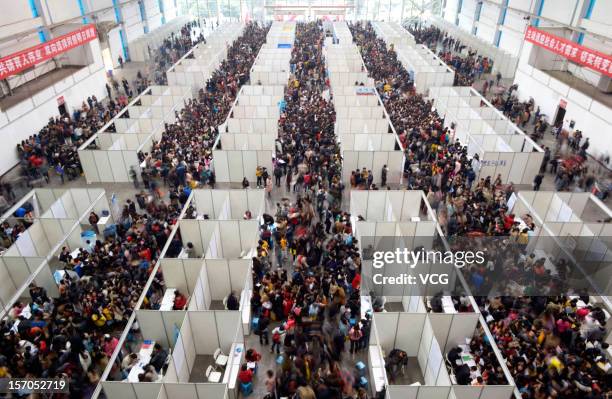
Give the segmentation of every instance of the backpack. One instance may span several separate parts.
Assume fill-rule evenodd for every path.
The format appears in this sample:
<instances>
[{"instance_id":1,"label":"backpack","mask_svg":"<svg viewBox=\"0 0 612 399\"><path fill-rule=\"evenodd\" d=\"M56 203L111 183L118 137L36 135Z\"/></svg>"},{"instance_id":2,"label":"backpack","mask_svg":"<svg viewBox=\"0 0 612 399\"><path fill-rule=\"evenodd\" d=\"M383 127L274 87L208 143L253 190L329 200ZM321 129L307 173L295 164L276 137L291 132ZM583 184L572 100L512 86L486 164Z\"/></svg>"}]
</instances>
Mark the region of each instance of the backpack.
<instances>
[{"instance_id":1,"label":"backpack","mask_svg":"<svg viewBox=\"0 0 612 399\"><path fill-rule=\"evenodd\" d=\"M277 332L275 332L272 337L273 342L278 343L280 342L281 335Z\"/></svg>"}]
</instances>

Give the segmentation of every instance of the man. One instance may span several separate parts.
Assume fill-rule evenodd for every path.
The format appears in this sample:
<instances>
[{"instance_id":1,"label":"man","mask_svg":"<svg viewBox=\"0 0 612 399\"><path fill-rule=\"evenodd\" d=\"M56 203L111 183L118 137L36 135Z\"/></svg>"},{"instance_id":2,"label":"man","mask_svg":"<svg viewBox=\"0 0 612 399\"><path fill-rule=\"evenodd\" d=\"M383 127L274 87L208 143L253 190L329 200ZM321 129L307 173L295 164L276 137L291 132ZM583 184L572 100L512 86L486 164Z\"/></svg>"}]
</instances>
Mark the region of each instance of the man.
<instances>
[{"instance_id":1,"label":"man","mask_svg":"<svg viewBox=\"0 0 612 399\"><path fill-rule=\"evenodd\" d=\"M162 348L160 344L156 343L154 346L153 352L149 364L153 366L158 373L161 371L166 362L168 356L168 352Z\"/></svg>"},{"instance_id":2,"label":"man","mask_svg":"<svg viewBox=\"0 0 612 399\"><path fill-rule=\"evenodd\" d=\"M239 306L239 301L236 296L235 291L232 291L228 297L227 300L227 309L230 310L239 310L240 304Z\"/></svg>"},{"instance_id":3,"label":"man","mask_svg":"<svg viewBox=\"0 0 612 399\"><path fill-rule=\"evenodd\" d=\"M541 173L540 173L534 177L534 189L535 191L539 191L541 184L543 180L544 175Z\"/></svg>"},{"instance_id":4,"label":"man","mask_svg":"<svg viewBox=\"0 0 612 399\"><path fill-rule=\"evenodd\" d=\"M389 170L386 164L385 164L382 169L381 174L381 187L385 187L386 185L388 172Z\"/></svg>"}]
</instances>

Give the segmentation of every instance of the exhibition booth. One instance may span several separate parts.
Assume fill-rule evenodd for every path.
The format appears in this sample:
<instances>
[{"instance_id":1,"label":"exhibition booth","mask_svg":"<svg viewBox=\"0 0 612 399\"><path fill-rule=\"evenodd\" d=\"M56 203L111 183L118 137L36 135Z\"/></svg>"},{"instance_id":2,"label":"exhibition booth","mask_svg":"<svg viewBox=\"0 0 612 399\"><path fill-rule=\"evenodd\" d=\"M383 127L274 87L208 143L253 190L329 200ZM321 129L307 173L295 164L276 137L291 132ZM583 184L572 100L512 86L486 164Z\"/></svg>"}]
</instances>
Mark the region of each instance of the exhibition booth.
<instances>
[{"instance_id":1,"label":"exhibition booth","mask_svg":"<svg viewBox=\"0 0 612 399\"><path fill-rule=\"evenodd\" d=\"M427 94L428 89L433 86L440 86L453 85L455 73L440 58L424 45L417 45L412 35L400 25L396 23L386 22L374 22L373 26L379 38L383 39L389 48L393 48L396 53L398 59L402 65L408 72L418 93Z\"/></svg>"},{"instance_id":2,"label":"exhibition booth","mask_svg":"<svg viewBox=\"0 0 612 399\"><path fill-rule=\"evenodd\" d=\"M295 32L296 26L295 22L278 22L273 22L266 38L266 42L262 47L259 52L250 71L250 82L254 85L286 85L290 75L290 65L292 49L295 39Z\"/></svg>"},{"instance_id":3,"label":"exhibition booth","mask_svg":"<svg viewBox=\"0 0 612 399\"><path fill-rule=\"evenodd\" d=\"M412 285L397 286L387 290L388 286L384 285L371 287L373 273L380 273L384 275L396 275L408 265L394 265L388 264L384 269L377 271L373 268L372 251L391 250L398 248L407 248L411 250L422 246L426 249L431 249L435 239L439 235L435 214L427 201L423 192L419 190L351 190L350 199L351 206L350 211L364 257L362 264L362 287L367 292L373 291L380 296L385 296L390 303L402 304L404 310L419 308L424 310L424 302L416 300L410 305L413 296L426 295L433 295L438 292L428 292ZM433 265L425 265L431 269Z\"/></svg>"},{"instance_id":4,"label":"exhibition booth","mask_svg":"<svg viewBox=\"0 0 612 399\"><path fill-rule=\"evenodd\" d=\"M172 66L166 73L169 86L175 85L190 86L193 92L193 96L197 95L198 90L204 86L213 73L227 56L228 45L230 44L241 35L244 28L242 24L235 23L222 26L210 34L206 39L206 43L199 43Z\"/></svg>"},{"instance_id":5,"label":"exhibition booth","mask_svg":"<svg viewBox=\"0 0 612 399\"><path fill-rule=\"evenodd\" d=\"M413 47L416 45L415 38L398 23L394 22L372 22L372 26L377 36L385 41L387 48L391 49L392 48L396 50L400 47L406 46Z\"/></svg>"},{"instance_id":6,"label":"exhibition booth","mask_svg":"<svg viewBox=\"0 0 612 399\"><path fill-rule=\"evenodd\" d=\"M186 100L190 97L190 88L185 86L150 86L112 119L77 150L87 183L113 182L118 183L124 183L132 181L130 170L139 171L138 151L149 152L153 140L160 141L166 123L173 122L175 117L175 112L181 110ZM116 132L109 133L107 129L114 124Z\"/></svg>"},{"instance_id":7,"label":"exhibition booth","mask_svg":"<svg viewBox=\"0 0 612 399\"><path fill-rule=\"evenodd\" d=\"M237 398L237 375L244 356L244 342L239 313L230 311L170 311L164 312L144 310L136 310L136 319L142 334L142 340L139 344L139 361L130 371L127 377L122 381L101 381L104 394L109 398L133 398L156 397L157 391L164 392L170 397L196 397L200 394L204 397ZM138 383L138 375L151 357L152 347L157 343L169 353L165 368L160 375L159 380L153 383ZM223 366L219 366L219 353L223 353L224 358ZM204 372L194 367L196 362L204 367ZM213 366L214 371L208 368Z\"/></svg>"},{"instance_id":8,"label":"exhibition booth","mask_svg":"<svg viewBox=\"0 0 612 399\"><path fill-rule=\"evenodd\" d=\"M478 362L479 354L473 353L470 344L474 337L480 337L483 333L478 313L448 314L430 314L414 312L378 312L373 314L372 329L368 354L369 376L374 385L375 392L379 392L386 386L387 398L403 399L408 398L438 398L442 399L451 398L461 399L482 398L508 399L513 396L514 386L507 382L501 385L458 385L454 372L455 367L475 367L474 375L480 375L483 365ZM392 365L388 365L386 360L392 351L404 351L407 357L406 363L394 371ZM453 366L447 358L450 349L461 348L461 356ZM498 366L504 361L497 356Z\"/></svg>"},{"instance_id":9,"label":"exhibition booth","mask_svg":"<svg viewBox=\"0 0 612 399\"><path fill-rule=\"evenodd\" d=\"M476 51L478 55L489 58L493 63L492 67L494 73L500 72L503 78L513 78L518 65L518 58L498 47L469 32L462 29L457 26L437 17L430 16L427 21L456 39L460 40L462 44L468 46L465 50L466 53L471 50Z\"/></svg>"},{"instance_id":10,"label":"exhibition booth","mask_svg":"<svg viewBox=\"0 0 612 399\"><path fill-rule=\"evenodd\" d=\"M480 164L480 169L477 175L483 178L490 176L494 178L500 174L503 183L526 184L531 184L538 173L544 156L544 151L527 135L474 89L469 87L431 87L429 93L439 114L444 118L445 126L451 128L453 140L458 139L462 144L467 146L468 156L472 157L478 153Z\"/></svg>"},{"instance_id":11,"label":"exhibition booth","mask_svg":"<svg viewBox=\"0 0 612 399\"><path fill-rule=\"evenodd\" d=\"M246 85L242 87L237 96L234 106L227 120L218 128L223 138L223 133L238 134L265 134L270 136L276 138L278 131L278 119L280 115L279 103L283 98L284 92L284 88L287 83L286 81L278 85Z\"/></svg>"},{"instance_id":12,"label":"exhibition booth","mask_svg":"<svg viewBox=\"0 0 612 399\"><path fill-rule=\"evenodd\" d=\"M398 59L411 76L416 90L420 93L427 94L430 87L441 86L452 86L454 82L455 72L434 54L430 49L423 45L417 45L413 47L401 46L396 49Z\"/></svg>"},{"instance_id":13,"label":"exhibition booth","mask_svg":"<svg viewBox=\"0 0 612 399\"><path fill-rule=\"evenodd\" d=\"M9 225L12 230L19 223L24 223L25 228L0 256L0 301L2 315L22 296L29 296L27 289L31 282L44 288L50 297L58 297L57 280L54 275L57 269L64 267L57 258L63 246L71 250L74 257L80 248L92 244L96 237L88 220L91 211L101 216L98 230L113 221L110 214L104 216L110 209L103 189L33 189L1 217L0 223ZM8 228L2 227L7 232Z\"/></svg>"},{"instance_id":14,"label":"exhibition booth","mask_svg":"<svg viewBox=\"0 0 612 399\"><path fill-rule=\"evenodd\" d=\"M520 191L512 205L511 210L520 221L531 215L537 227L527 249L533 252L539 258L543 257L547 259L545 266L551 275L558 276L559 272L554 260L565 259L569 267L563 274L564 281L578 294L581 290L606 296L612 288L610 263L612 243L610 238L612 230L612 213L600 200L590 193L530 191ZM610 311L610 302L606 306Z\"/></svg>"}]
</instances>

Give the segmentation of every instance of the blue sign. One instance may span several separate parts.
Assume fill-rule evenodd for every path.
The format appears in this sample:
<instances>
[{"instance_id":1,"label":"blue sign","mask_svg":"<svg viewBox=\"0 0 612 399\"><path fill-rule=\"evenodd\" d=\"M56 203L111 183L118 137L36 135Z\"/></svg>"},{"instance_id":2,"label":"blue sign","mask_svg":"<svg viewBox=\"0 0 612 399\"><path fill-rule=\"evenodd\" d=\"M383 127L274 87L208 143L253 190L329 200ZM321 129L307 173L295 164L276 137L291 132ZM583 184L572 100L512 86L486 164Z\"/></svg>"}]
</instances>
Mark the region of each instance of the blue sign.
<instances>
[{"instance_id":1,"label":"blue sign","mask_svg":"<svg viewBox=\"0 0 612 399\"><path fill-rule=\"evenodd\" d=\"M277 48L282 49L288 49L292 48L292 44L288 43L278 43L277 46Z\"/></svg>"}]
</instances>

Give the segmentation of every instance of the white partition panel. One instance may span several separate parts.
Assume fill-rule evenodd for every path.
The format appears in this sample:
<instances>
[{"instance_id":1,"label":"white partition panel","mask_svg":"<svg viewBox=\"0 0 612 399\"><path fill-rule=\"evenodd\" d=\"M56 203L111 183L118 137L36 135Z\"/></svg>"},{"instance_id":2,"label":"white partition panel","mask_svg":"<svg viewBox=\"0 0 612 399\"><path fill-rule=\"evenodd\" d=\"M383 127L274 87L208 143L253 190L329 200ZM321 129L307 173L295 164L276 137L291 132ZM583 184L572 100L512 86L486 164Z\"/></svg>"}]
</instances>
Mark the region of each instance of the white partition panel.
<instances>
[{"instance_id":1,"label":"white partition panel","mask_svg":"<svg viewBox=\"0 0 612 399\"><path fill-rule=\"evenodd\" d=\"M216 349L219 348L220 344L217 330L217 326L214 312L208 311L199 311L195 312L191 311L187 315L189 318L191 323L195 348L197 354L213 354Z\"/></svg>"},{"instance_id":2,"label":"white partition panel","mask_svg":"<svg viewBox=\"0 0 612 399\"><path fill-rule=\"evenodd\" d=\"M426 314L414 313L399 313L398 323L394 346L403 350L407 353L409 357L415 357L418 355L419 345L425 321Z\"/></svg>"}]
</instances>

